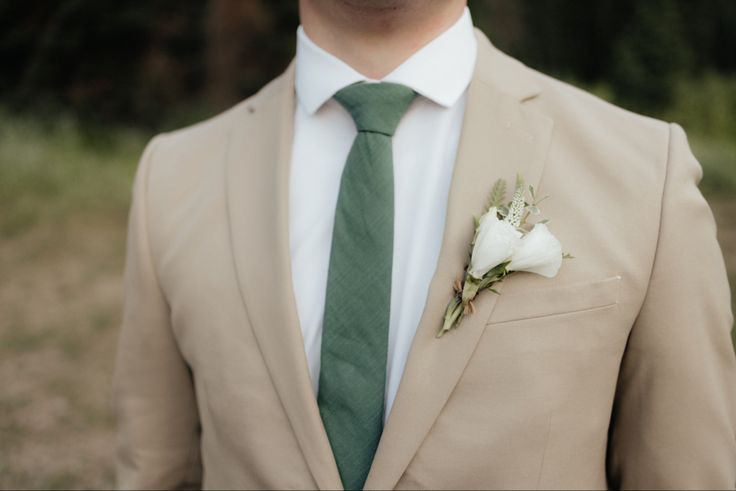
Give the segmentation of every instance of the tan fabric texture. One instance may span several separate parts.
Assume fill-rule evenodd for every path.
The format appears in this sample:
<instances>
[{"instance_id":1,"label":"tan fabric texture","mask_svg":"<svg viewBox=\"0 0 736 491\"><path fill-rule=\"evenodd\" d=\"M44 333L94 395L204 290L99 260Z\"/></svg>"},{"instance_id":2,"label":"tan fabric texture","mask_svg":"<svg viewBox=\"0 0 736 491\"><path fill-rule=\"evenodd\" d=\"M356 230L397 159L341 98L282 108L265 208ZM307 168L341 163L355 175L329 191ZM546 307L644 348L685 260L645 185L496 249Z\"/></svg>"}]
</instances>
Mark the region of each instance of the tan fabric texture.
<instances>
[{"instance_id":1,"label":"tan fabric texture","mask_svg":"<svg viewBox=\"0 0 736 491\"><path fill-rule=\"evenodd\" d=\"M452 488L594 489L617 488L733 488L736 484L736 364L729 334L733 321L724 264L711 211L696 186L703 174L680 127L632 114L531 69L497 50L478 30L479 48L450 193L441 254L398 392L365 486L369 489ZM127 248L124 313L114 381L115 406L118 420L117 473L120 488L341 488L339 476L312 392L291 283L288 238L288 178L294 108L294 64L250 99L203 123L154 138L143 154L135 179ZM473 215L481 212L495 179L513 180L518 172L547 199L541 207L552 231L575 259L565 261L557 278L549 279L526 273L515 273L501 284L499 296L485 291L458 330L435 339L454 281L463 272L473 232Z\"/></svg>"}]
</instances>

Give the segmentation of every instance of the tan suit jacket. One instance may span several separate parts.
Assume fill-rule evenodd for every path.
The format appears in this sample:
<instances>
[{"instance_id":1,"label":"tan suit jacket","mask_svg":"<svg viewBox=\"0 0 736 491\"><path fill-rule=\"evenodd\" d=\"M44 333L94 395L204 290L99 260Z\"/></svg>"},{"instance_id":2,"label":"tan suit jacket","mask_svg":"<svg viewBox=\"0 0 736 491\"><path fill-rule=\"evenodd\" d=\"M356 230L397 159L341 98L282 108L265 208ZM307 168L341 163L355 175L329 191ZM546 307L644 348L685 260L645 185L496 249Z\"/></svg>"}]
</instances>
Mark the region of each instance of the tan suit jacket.
<instances>
[{"instance_id":1,"label":"tan suit jacket","mask_svg":"<svg viewBox=\"0 0 736 491\"><path fill-rule=\"evenodd\" d=\"M451 189L440 257L397 396L366 483L366 488L733 488L736 483L736 365L729 335L732 323L727 280L712 213L697 188L702 172L680 127L629 113L529 68L498 51L478 30L479 47ZM124 316L115 377L115 403L118 419L118 485L124 488L165 488L191 484L212 488L341 488L340 479L312 392L291 283L288 238L288 179L294 109L294 64L252 98L203 123L155 138L145 150L136 176L129 226ZM555 279L520 272L503 281L499 296L486 291L458 330L435 340L454 281L463 270L473 232L473 215L479 213L496 178L514 179L518 172L548 198L542 207L551 229L575 259L566 261Z\"/></svg>"}]
</instances>

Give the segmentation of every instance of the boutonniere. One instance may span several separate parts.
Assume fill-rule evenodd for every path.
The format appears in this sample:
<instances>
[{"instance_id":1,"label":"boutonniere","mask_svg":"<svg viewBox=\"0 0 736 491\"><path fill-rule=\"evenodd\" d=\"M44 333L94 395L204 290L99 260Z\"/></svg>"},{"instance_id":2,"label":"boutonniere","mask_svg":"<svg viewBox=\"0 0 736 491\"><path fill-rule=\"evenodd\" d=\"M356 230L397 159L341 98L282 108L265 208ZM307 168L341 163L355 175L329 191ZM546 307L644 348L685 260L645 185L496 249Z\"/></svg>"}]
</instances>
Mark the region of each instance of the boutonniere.
<instances>
[{"instance_id":1,"label":"boutonniere","mask_svg":"<svg viewBox=\"0 0 736 491\"><path fill-rule=\"evenodd\" d=\"M485 211L479 218L475 216L475 232L471 245L470 261L463 275L463 280L456 279L453 286L455 293L447 307L442 328L437 334L437 338L459 325L464 316L474 313L473 299L482 291L486 289L498 294L493 286L514 272L523 271L534 273L550 278L557 275L563 259L573 257L563 253L560 243L546 227L547 219L533 224L526 223L530 216L541 214L538 205L547 197L537 200L533 186L528 186L529 200L527 200L527 189L522 178L518 177L511 202L506 203L506 182L500 178L493 186Z\"/></svg>"}]
</instances>

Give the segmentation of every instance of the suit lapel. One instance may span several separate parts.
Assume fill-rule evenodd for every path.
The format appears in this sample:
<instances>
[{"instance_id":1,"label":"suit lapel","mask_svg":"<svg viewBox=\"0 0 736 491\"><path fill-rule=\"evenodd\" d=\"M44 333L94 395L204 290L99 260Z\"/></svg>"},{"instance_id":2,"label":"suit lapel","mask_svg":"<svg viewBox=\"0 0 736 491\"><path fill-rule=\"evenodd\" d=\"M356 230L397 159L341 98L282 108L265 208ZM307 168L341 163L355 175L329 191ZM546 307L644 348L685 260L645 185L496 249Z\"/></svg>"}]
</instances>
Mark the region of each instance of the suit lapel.
<instances>
[{"instance_id":1,"label":"suit lapel","mask_svg":"<svg viewBox=\"0 0 736 491\"><path fill-rule=\"evenodd\" d=\"M284 73L244 106L238 108L229 144L226 188L232 244L241 293L249 320L271 377L308 465L318 486L323 489L340 489L341 481L312 389L292 287L290 254L288 236L288 205L289 171L293 134L294 100L294 62Z\"/></svg>"},{"instance_id":2,"label":"suit lapel","mask_svg":"<svg viewBox=\"0 0 736 491\"><path fill-rule=\"evenodd\" d=\"M521 174L528 184L537 185L541 176L551 135L552 121L524 106L522 102L535 96L538 91L521 65L496 50L477 29L478 53L475 72L469 88L461 138L449 195L444 234L437 268L431 282L425 308L415 335L396 398L365 485L365 489L389 489L394 487L420 446L453 390L472 354L498 298L495 294L484 292L475 303L476 313L465 318L459 328L438 339L434 337L441 325L445 308L452 295L452 280L460 277L469 258L469 245L474 230L473 217L482 211L493 183L499 178L504 178L513 186L516 175Z\"/></svg>"}]
</instances>

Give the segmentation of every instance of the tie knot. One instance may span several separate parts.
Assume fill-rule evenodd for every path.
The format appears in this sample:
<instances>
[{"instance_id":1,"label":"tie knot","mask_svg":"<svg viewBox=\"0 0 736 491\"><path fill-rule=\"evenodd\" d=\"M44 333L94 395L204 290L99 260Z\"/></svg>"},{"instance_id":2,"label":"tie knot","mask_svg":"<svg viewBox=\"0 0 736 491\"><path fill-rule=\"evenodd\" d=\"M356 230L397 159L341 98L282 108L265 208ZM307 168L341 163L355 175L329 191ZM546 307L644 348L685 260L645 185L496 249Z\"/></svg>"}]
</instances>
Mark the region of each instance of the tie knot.
<instances>
[{"instance_id":1,"label":"tie knot","mask_svg":"<svg viewBox=\"0 0 736 491\"><path fill-rule=\"evenodd\" d=\"M418 93L401 84L382 82L380 83L357 83L346 87L337 92L334 97L351 115L359 132L373 132L383 134L389 137L393 135L402 117Z\"/></svg>"}]
</instances>

